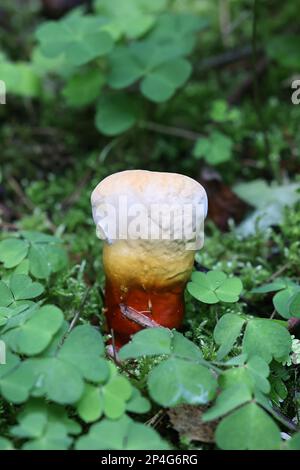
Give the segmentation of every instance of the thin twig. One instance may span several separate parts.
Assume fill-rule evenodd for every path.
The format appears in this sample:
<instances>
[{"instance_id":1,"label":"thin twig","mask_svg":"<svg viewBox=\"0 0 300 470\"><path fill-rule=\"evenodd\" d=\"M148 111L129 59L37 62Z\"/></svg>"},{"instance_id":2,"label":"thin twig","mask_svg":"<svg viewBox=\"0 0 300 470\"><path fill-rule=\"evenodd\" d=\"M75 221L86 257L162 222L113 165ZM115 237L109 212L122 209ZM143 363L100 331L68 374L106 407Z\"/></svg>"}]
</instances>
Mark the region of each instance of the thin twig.
<instances>
[{"instance_id":1,"label":"thin twig","mask_svg":"<svg viewBox=\"0 0 300 470\"><path fill-rule=\"evenodd\" d=\"M26 207L31 211L34 211L36 208L32 201L27 197L22 188L16 179L12 177L9 177L8 180L9 185L21 200ZM47 215L46 217L47 222L49 226L53 233L57 232L56 231L56 227Z\"/></svg>"},{"instance_id":2,"label":"thin twig","mask_svg":"<svg viewBox=\"0 0 300 470\"><path fill-rule=\"evenodd\" d=\"M90 288L88 288L85 293L81 302L80 306L76 312L71 322L66 334L67 335L70 333L77 323L83 308L86 302L88 295L90 291Z\"/></svg>"},{"instance_id":3,"label":"thin twig","mask_svg":"<svg viewBox=\"0 0 300 470\"><path fill-rule=\"evenodd\" d=\"M249 58L252 54L252 45L247 45L240 48L226 51L223 53L219 54L203 59L200 63L197 69L201 72L208 69L217 68L223 67Z\"/></svg>"},{"instance_id":4,"label":"thin twig","mask_svg":"<svg viewBox=\"0 0 300 470\"><path fill-rule=\"evenodd\" d=\"M270 145L267 127L265 123L264 118L260 104L257 64L258 56L257 31L258 20L258 16L259 0L254 0L253 11L252 39L252 47L253 51L252 58L253 82L253 90L254 106L259 123L262 131L264 143L266 157L268 160L271 168L273 167L273 163L270 159Z\"/></svg>"},{"instance_id":5,"label":"thin twig","mask_svg":"<svg viewBox=\"0 0 300 470\"><path fill-rule=\"evenodd\" d=\"M268 282L272 281L278 277L289 267L289 263L287 263L284 265L275 272L274 274L270 276L266 282Z\"/></svg>"},{"instance_id":6,"label":"thin twig","mask_svg":"<svg viewBox=\"0 0 300 470\"><path fill-rule=\"evenodd\" d=\"M118 357L116 347L115 341L115 337L113 328L111 328L112 347L113 354L113 358L116 363L118 362Z\"/></svg>"},{"instance_id":7,"label":"thin twig","mask_svg":"<svg viewBox=\"0 0 300 470\"><path fill-rule=\"evenodd\" d=\"M35 208L34 204L31 201L25 194L23 190L18 182L14 177L10 176L9 178L8 176L8 182L11 187L16 194L17 194L23 203L29 210L33 211Z\"/></svg>"},{"instance_id":8,"label":"thin twig","mask_svg":"<svg viewBox=\"0 0 300 470\"><path fill-rule=\"evenodd\" d=\"M169 126L164 125L153 122L147 121L145 121L140 124L140 128L141 127L150 131L156 132L162 134L181 138L189 140L195 141L204 136L194 131L193 131L185 129Z\"/></svg>"},{"instance_id":9,"label":"thin twig","mask_svg":"<svg viewBox=\"0 0 300 470\"><path fill-rule=\"evenodd\" d=\"M230 29L231 23L230 12L230 8L228 0L219 0L219 23L222 41L225 47L229 45L230 41Z\"/></svg>"},{"instance_id":10,"label":"thin twig","mask_svg":"<svg viewBox=\"0 0 300 470\"><path fill-rule=\"evenodd\" d=\"M140 326L144 328L150 328L159 327L160 325L143 313L152 313L149 311L143 311L145 312L135 310L134 308L129 307L124 304L120 304L120 309L123 316L129 320L132 321Z\"/></svg>"},{"instance_id":11,"label":"thin twig","mask_svg":"<svg viewBox=\"0 0 300 470\"><path fill-rule=\"evenodd\" d=\"M276 309L275 308L270 316L270 319L273 319L276 313Z\"/></svg>"},{"instance_id":12,"label":"thin twig","mask_svg":"<svg viewBox=\"0 0 300 470\"><path fill-rule=\"evenodd\" d=\"M153 416L147 421L146 420L145 424L154 428L156 427L163 417L165 415L166 411L166 410L161 409Z\"/></svg>"}]
</instances>

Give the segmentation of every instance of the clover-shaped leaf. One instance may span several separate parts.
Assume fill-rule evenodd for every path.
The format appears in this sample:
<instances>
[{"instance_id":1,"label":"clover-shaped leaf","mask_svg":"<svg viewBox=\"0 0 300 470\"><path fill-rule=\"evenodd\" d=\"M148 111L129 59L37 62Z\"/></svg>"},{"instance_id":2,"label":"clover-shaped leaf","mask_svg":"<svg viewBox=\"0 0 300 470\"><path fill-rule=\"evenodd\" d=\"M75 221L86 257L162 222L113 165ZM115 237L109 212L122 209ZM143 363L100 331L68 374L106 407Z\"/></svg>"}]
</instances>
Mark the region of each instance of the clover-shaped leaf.
<instances>
[{"instance_id":1,"label":"clover-shaped leaf","mask_svg":"<svg viewBox=\"0 0 300 470\"><path fill-rule=\"evenodd\" d=\"M104 345L102 337L97 331L96 329L87 324L88 325L81 325L73 329L58 352L57 357L62 360L74 365L80 372L82 376L88 380L96 382L103 382L108 376L108 369L105 361L101 357L104 353Z\"/></svg>"},{"instance_id":2,"label":"clover-shaped leaf","mask_svg":"<svg viewBox=\"0 0 300 470\"><path fill-rule=\"evenodd\" d=\"M206 404L213 398L216 391L217 385L216 379L208 369L202 365L195 362L190 362L185 359L171 357L151 370L148 379L148 386L150 394L153 400L165 407L177 405L181 403L198 404Z\"/></svg>"},{"instance_id":3,"label":"clover-shaped leaf","mask_svg":"<svg viewBox=\"0 0 300 470\"><path fill-rule=\"evenodd\" d=\"M135 334L130 342L124 346L122 348L119 352L120 359L125 360L131 358L141 357L145 355L151 356L154 355L173 355L180 358L193 360L197 361L202 359L202 354L199 348L191 341L186 338L181 334L174 330L172 331L166 328L159 327L155 328L144 329Z\"/></svg>"},{"instance_id":4,"label":"clover-shaped leaf","mask_svg":"<svg viewBox=\"0 0 300 470\"><path fill-rule=\"evenodd\" d=\"M171 330L164 328L151 328L142 330L133 336L132 340L127 344L123 346L119 353L120 359L125 360L131 358L135 358L140 357L144 355L156 355L171 354L172 334Z\"/></svg>"},{"instance_id":5,"label":"clover-shaped leaf","mask_svg":"<svg viewBox=\"0 0 300 470\"><path fill-rule=\"evenodd\" d=\"M16 238L7 239L0 242L0 260L6 268L12 268L18 266L26 261L28 265L30 273L35 277L39 279L47 279L50 275L64 268L67 263L66 251L62 248L60 240L56 237L37 232L27 231L23 231L19 233L20 239ZM17 274L25 274L22 271ZM27 275L27 267L25 272Z\"/></svg>"},{"instance_id":6,"label":"clover-shaped leaf","mask_svg":"<svg viewBox=\"0 0 300 470\"><path fill-rule=\"evenodd\" d=\"M5 365L1 365L0 370L0 390L3 397L10 402L15 403L21 403L28 399L31 390L34 385L36 378L34 372L26 362L27 361L21 362L18 356L8 352Z\"/></svg>"},{"instance_id":7,"label":"clover-shaped leaf","mask_svg":"<svg viewBox=\"0 0 300 470\"><path fill-rule=\"evenodd\" d=\"M267 363L259 356L251 356L246 364L242 364L237 367L230 368L222 373L219 379L219 382L223 389L231 388L238 384L241 385L246 386L248 390L252 393L258 391L265 393L270 393L270 385L268 378L270 371Z\"/></svg>"},{"instance_id":8,"label":"clover-shaped leaf","mask_svg":"<svg viewBox=\"0 0 300 470\"><path fill-rule=\"evenodd\" d=\"M273 298L273 303L274 307L281 317L288 319L293 315L290 308L290 304L292 300L300 291L300 287L295 283L289 279L285 279L283 278L267 284L263 285L252 290L253 293L258 294L273 292L277 292Z\"/></svg>"},{"instance_id":9,"label":"clover-shaped leaf","mask_svg":"<svg viewBox=\"0 0 300 470\"><path fill-rule=\"evenodd\" d=\"M285 359L291 351L292 342L291 337L287 329L279 324L275 321L267 319L260 319L256 318L248 321L243 340L242 351L250 356L253 355L262 357L268 364L273 358L279 361Z\"/></svg>"},{"instance_id":10,"label":"clover-shaped leaf","mask_svg":"<svg viewBox=\"0 0 300 470\"><path fill-rule=\"evenodd\" d=\"M300 292L298 292L292 296L289 301L289 312L290 316L297 317L299 318L300 316Z\"/></svg>"},{"instance_id":11,"label":"clover-shaped leaf","mask_svg":"<svg viewBox=\"0 0 300 470\"><path fill-rule=\"evenodd\" d=\"M10 330L4 332L3 337L4 340L14 352L27 355L36 355L43 351L49 344L54 336L60 328L63 322L63 315L60 309L54 306L46 305L34 311L27 320L8 329Z\"/></svg>"},{"instance_id":12,"label":"clover-shaped leaf","mask_svg":"<svg viewBox=\"0 0 300 470\"><path fill-rule=\"evenodd\" d=\"M105 419L91 427L88 434L79 438L76 443L76 450L131 450L158 450L160 449L165 450L169 448L168 444L159 437L155 430L143 424L132 421L129 417L124 416L118 420L111 420Z\"/></svg>"},{"instance_id":13,"label":"clover-shaped leaf","mask_svg":"<svg viewBox=\"0 0 300 470\"><path fill-rule=\"evenodd\" d=\"M213 131L209 137L202 137L197 140L193 153L196 158L204 158L209 164L213 165L217 165L225 162L231 159L232 155L232 151L233 143L231 139L224 134L218 131Z\"/></svg>"},{"instance_id":14,"label":"clover-shaped leaf","mask_svg":"<svg viewBox=\"0 0 300 470\"><path fill-rule=\"evenodd\" d=\"M143 0L128 0L125 2L120 2L117 0L96 0L96 11L110 19L110 21L105 28L107 30L117 39L124 35L128 38L137 38L145 34L153 25L156 19L153 13L158 12L164 8L166 4L166 0L154 0L150 2Z\"/></svg>"},{"instance_id":15,"label":"clover-shaped leaf","mask_svg":"<svg viewBox=\"0 0 300 470\"><path fill-rule=\"evenodd\" d=\"M109 371L107 363L101 356L104 352L104 348L102 336L96 329L89 325L82 325L74 328L65 339L64 334L65 327L64 325L54 338L54 345L50 345L46 354L44 353L39 357L25 362L29 362L37 377L37 382L32 394L34 396L39 397L44 395L53 401L60 404L75 403L79 401L84 391L84 379L97 383L106 381L109 375Z\"/></svg>"},{"instance_id":16,"label":"clover-shaped leaf","mask_svg":"<svg viewBox=\"0 0 300 470\"><path fill-rule=\"evenodd\" d=\"M147 74L141 83L141 91L144 96L155 102L164 102L172 97L177 89L183 85L189 77L192 71L191 64L185 59L179 58L168 62L158 67L151 72Z\"/></svg>"},{"instance_id":17,"label":"clover-shaped leaf","mask_svg":"<svg viewBox=\"0 0 300 470\"><path fill-rule=\"evenodd\" d=\"M55 405L50 405L38 400L30 400L26 405L24 410L17 416L19 425L11 427L10 434L21 439L30 439L22 447L23 450L64 450L68 448L72 441L69 435L77 434L81 429L79 425L68 417L66 411L62 408Z\"/></svg>"},{"instance_id":18,"label":"clover-shaped leaf","mask_svg":"<svg viewBox=\"0 0 300 470\"><path fill-rule=\"evenodd\" d=\"M253 450L264 450L279 449L281 441L279 428L266 412L259 407L256 403L248 403L224 418L218 426L216 433L216 440L217 444L221 449L228 450L242 450L246 449Z\"/></svg>"},{"instance_id":19,"label":"clover-shaped leaf","mask_svg":"<svg viewBox=\"0 0 300 470\"><path fill-rule=\"evenodd\" d=\"M224 314L218 322L215 328L213 333L215 341L220 347L217 353L218 360L222 359L230 352L234 345L237 339L240 334L245 321L242 317L232 314Z\"/></svg>"},{"instance_id":20,"label":"clover-shaped leaf","mask_svg":"<svg viewBox=\"0 0 300 470\"><path fill-rule=\"evenodd\" d=\"M25 240L21 240L17 238L10 238L4 240L0 242L0 262L4 263L4 268L12 268L16 266L27 256L29 247L29 243Z\"/></svg>"},{"instance_id":21,"label":"clover-shaped leaf","mask_svg":"<svg viewBox=\"0 0 300 470\"><path fill-rule=\"evenodd\" d=\"M31 395L37 397L45 396L49 399L60 404L71 404L77 402L80 398L84 389L84 382L80 373L76 368L76 367L55 357L50 357L48 358L40 358L30 359L26 361L37 378L35 388L32 390Z\"/></svg>"},{"instance_id":22,"label":"clover-shaped leaf","mask_svg":"<svg viewBox=\"0 0 300 470\"><path fill-rule=\"evenodd\" d=\"M33 282L29 276L22 274L12 274L9 280L8 285L1 281L0 282L0 306L7 307L12 307L16 306L18 301L22 301L32 299L38 297L44 290L43 286L37 282Z\"/></svg>"},{"instance_id":23,"label":"clover-shaped leaf","mask_svg":"<svg viewBox=\"0 0 300 470\"><path fill-rule=\"evenodd\" d=\"M152 41L156 41L159 45L169 43L178 45L181 48L182 54L190 54L192 51L197 39L197 32L205 28L208 24L207 19L202 16L188 13L169 13L164 13L157 18L156 24L150 32L149 37Z\"/></svg>"},{"instance_id":24,"label":"clover-shaped leaf","mask_svg":"<svg viewBox=\"0 0 300 470\"><path fill-rule=\"evenodd\" d=\"M289 285L284 289L276 293L274 297L273 298L273 304L276 310L283 318L288 319L292 316L293 314L290 309L290 304L292 300L292 298L294 299L296 295L300 293L300 287L296 285Z\"/></svg>"},{"instance_id":25,"label":"clover-shaped leaf","mask_svg":"<svg viewBox=\"0 0 300 470\"><path fill-rule=\"evenodd\" d=\"M102 19L95 17L77 15L73 15L56 22L52 21L42 24L38 29L36 35L40 43L41 50L44 55L51 58L59 56L63 53L67 62L73 66L80 66L98 57L105 55L110 52L113 46L113 42L111 36L105 31L101 29L103 23Z\"/></svg>"},{"instance_id":26,"label":"clover-shaped leaf","mask_svg":"<svg viewBox=\"0 0 300 470\"><path fill-rule=\"evenodd\" d=\"M148 411L150 407L148 400L142 397L139 391L133 388L127 378L119 374L115 366L111 362L110 367L110 376L107 382L98 386L86 384L84 392L80 400L77 404L77 410L80 417L87 422L92 422L97 420L104 414L107 418L114 419L118 419L124 414L126 410L133 412L139 413Z\"/></svg>"},{"instance_id":27,"label":"clover-shaped leaf","mask_svg":"<svg viewBox=\"0 0 300 470\"><path fill-rule=\"evenodd\" d=\"M97 106L97 111L95 119L95 123L98 130L104 134L111 136L119 134L126 131L132 127L136 122L138 114L138 109L135 102L123 93L118 93L113 95L107 94L103 95L100 99Z\"/></svg>"},{"instance_id":28,"label":"clover-shaped leaf","mask_svg":"<svg viewBox=\"0 0 300 470\"><path fill-rule=\"evenodd\" d=\"M202 353L196 345L179 333L165 328L150 328L142 330L134 335L130 343L126 345L119 351L119 355L122 360L130 358L134 358L141 357L145 355L164 355L168 357L157 366L153 368L148 377L148 387L152 398L158 403L164 406L174 406L177 404L185 402L192 404L201 404L206 403L211 399L214 394L216 386L216 382L210 371L200 363L203 361Z\"/></svg>"},{"instance_id":29,"label":"clover-shaped leaf","mask_svg":"<svg viewBox=\"0 0 300 470\"><path fill-rule=\"evenodd\" d=\"M111 69L108 81L111 87L118 89L126 87L141 79L140 88L143 95L154 102L160 102L168 100L175 92L178 88L182 86L191 74L192 68L189 62L185 59L181 57L181 50L172 43L159 46L148 41L142 41L127 48L121 47L115 50L111 57L110 62Z\"/></svg>"},{"instance_id":30,"label":"clover-shaped leaf","mask_svg":"<svg viewBox=\"0 0 300 470\"><path fill-rule=\"evenodd\" d=\"M237 383L229 387L224 390L218 395L214 406L204 413L202 418L203 422L217 419L233 410L243 404L251 400L252 395L249 389L245 383Z\"/></svg>"},{"instance_id":31,"label":"clover-shaped leaf","mask_svg":"<svg viewBox=\"0 0 300 470\"><path fill-rule=\"evenodd\" d=\"M114 419L120 418L126 412L126 403L132 395L132 388L128 380L120 375L116 375L111 378L108 383L101 387L97 387L90 385L86 385L85 391L78 404L77 409L80 417L87 422L91 422L95 421L101 417L103 412L107 418Z\"/></svg>"},{"instance_id":32,"label":"clover-shaped leaf","mask_svg":"<svg viewBox=\"0 0 300 470\"><path fill-rule=\"evenodd\" d=\"M96 100L99 95L102 88L105 82L105 77L97 68L92 68L87 70L82 71L79 73L72 76L67 83L63 89L62 93L66 100L68 105L74 107L82 107L90 104Z\"/></svg>"},{"instance_id":33,"label":"clover-shaped leaf","mask_svg":"<svg viewBox=\"0 0 300 470\"><path fill-rule=\"evenodd\" d=\"M126 406L126 411L135 413L139 413L143 414L148 412L151 408L150 403L146 398L142 396L141 392L137 389L133 388L132 394L130 399L127 401Z\"/></svg>"},{"instance_id":34,"label":"clover-shaped leaf","mask_svg":"<svg viewBox=\"0 0 300 470\"><path fill-rule=\"evenodd\" d=\"M230 303L237 302L242 291L243 287L242 283L238 277L229 277L224 273L220 271L211 271L206 274L201 272L194 272L192 275L191 282L188 283L187 288L188 292L199 301L210 304L214 304L221 301Z\"/></svg>"}]
</instances>

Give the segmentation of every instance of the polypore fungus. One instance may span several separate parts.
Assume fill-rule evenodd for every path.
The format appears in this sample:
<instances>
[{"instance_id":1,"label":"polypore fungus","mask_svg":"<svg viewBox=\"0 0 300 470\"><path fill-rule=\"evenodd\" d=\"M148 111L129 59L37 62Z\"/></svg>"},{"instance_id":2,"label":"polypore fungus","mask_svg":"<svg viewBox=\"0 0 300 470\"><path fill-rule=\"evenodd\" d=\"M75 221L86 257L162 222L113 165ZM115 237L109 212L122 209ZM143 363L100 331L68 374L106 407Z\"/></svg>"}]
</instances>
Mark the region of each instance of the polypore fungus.
<instances>
[{"instance_id":1,"label":"polypore fungus","mask_svg":"<svg viewBox=\"0 0 300 470\"><path fill-rule=\"evenodd\" d=\"M94 221L97 227L97 235L105 241L103 253L103 263L106 277L105 296L106 316L109 328L113 329L117 348L127 342L132 334L138 331L143 323L143 318L149 323L158 324L170 328L179 328L184 314L184 289L192 271L195 251L202 247L204 238L203 231L204 221L207 211L207 197L204 188L196 181L186 176L173 173L164 173L139 170L130 170L111 175L100 182L93 192L91 197Z\"/></svg>"}]
</instances>

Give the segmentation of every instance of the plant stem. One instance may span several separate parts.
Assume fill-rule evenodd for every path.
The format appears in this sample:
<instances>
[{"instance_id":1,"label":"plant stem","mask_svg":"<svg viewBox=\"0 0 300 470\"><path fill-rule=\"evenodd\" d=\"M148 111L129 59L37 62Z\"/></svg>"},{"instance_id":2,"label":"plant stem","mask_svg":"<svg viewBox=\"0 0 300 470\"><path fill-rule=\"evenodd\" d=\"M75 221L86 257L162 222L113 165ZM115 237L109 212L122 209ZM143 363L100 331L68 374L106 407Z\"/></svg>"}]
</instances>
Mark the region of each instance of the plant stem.
<instances>
[{"instance_id":1,"label":"plant stem","mask_svg":"<svg viewBox=\"0 0 300 470\"><path fill-rule=\"evenodd\" d=\"M258 82L258 76L257 63L258 59L257 30L258 20L259 0L253 0L253 15L252 38L252 61L253 83L253 90L254 106L258 121L263 135L264 145L264 149L267 162L271 169L273 173L274 178L278 181L280 180L280 177L278 165L273 161L271 157L270 144L268 132L261 106L260 105L260 98Z\"/></svg>"}]
</instances>

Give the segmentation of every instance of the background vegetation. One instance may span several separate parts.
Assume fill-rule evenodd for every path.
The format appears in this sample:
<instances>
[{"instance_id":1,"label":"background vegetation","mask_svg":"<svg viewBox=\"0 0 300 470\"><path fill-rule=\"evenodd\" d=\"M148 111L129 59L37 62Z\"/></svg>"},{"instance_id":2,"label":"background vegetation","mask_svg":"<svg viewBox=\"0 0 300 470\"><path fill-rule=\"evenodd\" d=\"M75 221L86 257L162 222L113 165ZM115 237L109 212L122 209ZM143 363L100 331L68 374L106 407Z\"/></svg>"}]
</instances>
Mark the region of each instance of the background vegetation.
<instances>
[{"instance_id":1,"label":"background vegetation","mask_svg":"<svg viewBox=\"0 0 300 470\"><path fill-rule=\"evenodd\" d=\"M64 16L49 2L29 1L2 1L0 9L0 77L7 85L7 104L0 106L1 171L0 176L0 334L7 346L7 365L0 365L0 449L299 449L299 377L300 347L298 322L300 317L299 252L300 244L299 107L291 103L291 82L300 72L298 11L300 2L215 0L94 0L67 12ZM206 186L210 204L204 248L196 255L195 270L186 292L186 316L181 332L153 328L140 332L120 352L121 363L116 365L105 356L101 244L96 240L89 199L92 188L106 175L132 167L188 174Z\"/></svg>"}]
</instances>

